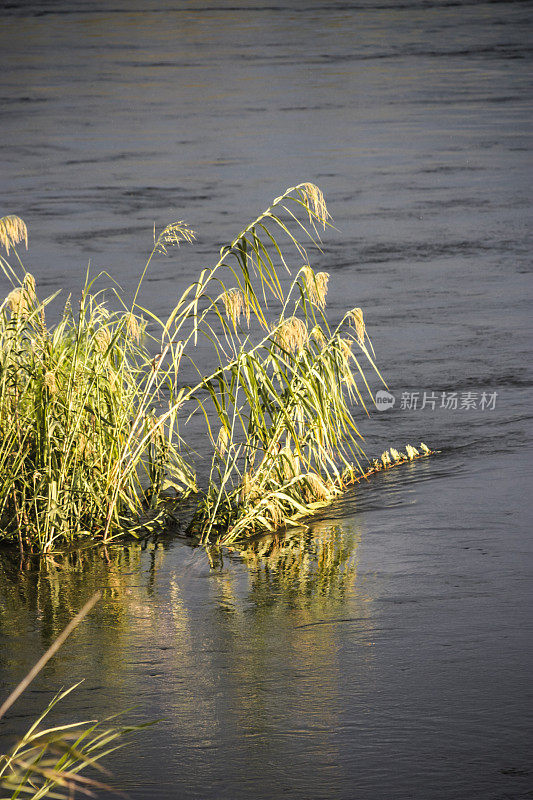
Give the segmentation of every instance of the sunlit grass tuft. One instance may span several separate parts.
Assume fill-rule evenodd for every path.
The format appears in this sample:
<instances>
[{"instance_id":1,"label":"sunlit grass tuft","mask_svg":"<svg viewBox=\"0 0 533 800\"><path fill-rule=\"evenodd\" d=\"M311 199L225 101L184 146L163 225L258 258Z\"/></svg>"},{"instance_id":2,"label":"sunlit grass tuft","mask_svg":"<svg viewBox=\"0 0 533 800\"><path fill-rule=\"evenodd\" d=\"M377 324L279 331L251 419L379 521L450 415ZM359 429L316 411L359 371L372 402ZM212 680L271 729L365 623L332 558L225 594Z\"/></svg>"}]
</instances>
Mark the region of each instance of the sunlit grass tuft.
<instances>
[{"instance_id":1,"label":"sunlit grass tuft","mask_svg":"<svg viewBox=\"0 0 533 800\"><path fill-rule=\"evenodd\" d=\"M108 539L170 516L169 493L176 502L197 490L194 471L180 449L180 425L197 413L204 419L213 448L208 484L197 495L196 509L189 530L203 542L234 542L258 531L293 524L340 494L347 482L368 473L368 461L362 449L357 410L366 415L374 400L367 373L382 381L360 307L348 310L333 329L325 314L329 274L312 270L304 242L320 247L319 230L328 227L330 218L321 190L307 182L287 190L221 250L219 260L186 289L165 321L138 305L140 287L153 258L173 245L194 241L194 233L183 221L166 226L157 237L130 304L114 289L121 311L111 311L89 280L74 311L69 300L59 325L48 327L44 311L53 298L38 300L35 280L26 273L21 281L5 259L0 259L4 271L16 284L0 308L0 521L5 537L18 540L20 550L48 551L82 537ZM3 220L5 244L12 246L25 235L25 227ZM212 371L198 361L195 350L200 336L212 346ZM381 457L383 468L418 456L391 451ZM187 363L198 380L183 381L182 364ZM149 350L143 314L151 319Z\"/></svg>"},{"instance_id":2,"label":"sunlit grass tuft","mask_svg":"<svg viewBox=\"0 0 533 800\"><path fill-rule=\"evenodd\" d=\"M58 325L48 328L44 312L50 299L39 301L33 278L27 274L21 286L14 289L0 307L0 527L4 538L17 540L21 550L49 551L78 539L97 536L108 538L139 523L143 516L155 516L163 489L173 488L180 496L194 489L194 476L181 457L175 433L176 418L172 414L153 432L152 423L155 392L161 385L153 380L152 358L141 340L143 321L131 312L111 313L99 296L90 294L90 283L85 288L75 314L69 302Z\"/></svg>"},{"instance_id":3,"label":"sunlit grass tuft","mask_svg":"<svg viewBox=\"0 0 533 800\"><path fill-rule=\"evenodd\" d=\"M80 685L75 683L72 687L57 694L8 753L0 756L0 784L11 800L28 796L36 800L44 797L71 800L76 796L94 797L101 791L114 791L108 784L108 774L98 762L109 755L121 745L116 742L123 734L137 729L117 724L116 718L111 717L102 721L94 720L84 720L48 727L46 718L63 699ZM90 767L100 772L100 780L79 773Z\"/></svg>"}]
</instances>

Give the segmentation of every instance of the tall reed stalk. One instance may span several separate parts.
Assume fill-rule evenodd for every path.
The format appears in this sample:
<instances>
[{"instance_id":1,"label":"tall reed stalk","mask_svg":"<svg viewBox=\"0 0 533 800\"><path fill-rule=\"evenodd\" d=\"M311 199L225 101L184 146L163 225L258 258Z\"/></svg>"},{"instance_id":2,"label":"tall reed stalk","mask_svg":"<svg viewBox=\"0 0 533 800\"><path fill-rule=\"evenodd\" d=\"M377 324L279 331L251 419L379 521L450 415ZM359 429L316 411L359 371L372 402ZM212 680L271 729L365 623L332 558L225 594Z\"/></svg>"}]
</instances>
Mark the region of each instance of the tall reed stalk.
<instances>
[{"instance_id":1,"label":"tall reed stalk","mask_svg":"<svg viewBox=\"0 0 533 800\"><path fill-rule=\"evenodd\" d=\"M172 245L193 240L194 234L182 221L166 227L157 238L130 305L115 291L121 311L110 311L89 280L75 309L68 300L60 323L52 328L46 325L45 310L54 297L38 300L33 276L16 270L2 257L1 265L16 287L0 307L0 522L6 537L18 540L20 549L52 550L56 545L86 536L105 540L170 513L169 492L177 500L196 492L196 509L189 530L205 542L233 542L259 530L271 530L295 521L336 497L347 482L366 471L360 431L354 416L356 405L365 413L374 396L364 371L378 372L361 308L349 309L334 328L329 326L325 311L329 275L312 270L304 241L320 246L319 231L331 224L322 193L314 184L304 183L288 189L220 251L220 259L184 291L167 319L161 320L138 303L142 282L154 257ZM193 469L181 448L180 427L194 413L202 416L213 445L209 483L199 491ZM6 248L28 237L21 221L11 216L0 222ZM208 374L194 353L199 337L210 345L216 367ZM186 361L199 378L184 385L182 367ZM147 340L142 315L150 318L151 332Z\"/></svg>"}]
</instances>

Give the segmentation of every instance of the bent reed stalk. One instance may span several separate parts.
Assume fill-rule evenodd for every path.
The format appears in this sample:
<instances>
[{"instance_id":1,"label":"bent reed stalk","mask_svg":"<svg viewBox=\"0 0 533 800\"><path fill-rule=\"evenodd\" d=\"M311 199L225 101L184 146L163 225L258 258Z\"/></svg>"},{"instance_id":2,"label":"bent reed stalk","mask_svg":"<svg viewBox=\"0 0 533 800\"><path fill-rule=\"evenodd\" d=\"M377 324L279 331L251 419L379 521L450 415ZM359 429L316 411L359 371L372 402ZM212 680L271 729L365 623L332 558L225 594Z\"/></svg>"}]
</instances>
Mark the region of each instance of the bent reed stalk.
<instances>
[{"instance_id":1,"label":"bent reed stalk","mask_svg":"<svg viewBox=\"0 0 533 800\"><path fill-rule=\"evenodd\" d=\"M116 721L120 714L116 714L103 720L85 720L47 727L43 726L53 708L80 685L81 681L56 694L22 737L18 739L7 753L0 755L0 786L10 794L1 800L12 800L30 795L35 800L46 797L68 800L73 800L77 793L86 797L96 797L96 792L100 790L125 795L107 784L79 773L91 767L105 774L110 774L100 765L100 760L124 745L116 741L126 734L141 730L148 724L132 726L119 725ZM90 611L101 597L101 593L97 592L89 600L0 707L0 719L8 711L44 666L57 652L70 634Z\"/></svg>"},{"instance_id":2,"label":"bent reed stalk","mask_svg":"<svg viewBox=\"0 0 533 800\"><path fill-rule=\"evenodd\" d=\"M352 409L359 405L365 414L374 398L364 370L370 369L382 381L360 307L348 310L334 329L324 316L329 274L312 270L302 237L320 248L319 230L332 224L320 189L309 182L288 189L220 251L220 259L184 291L166 321L137 304L141 286L154 255L184 241L191 243L195 235L183 221L166 226L157 237L129 307L116 288L113 292L122 310L112 313L88 276L76 310L68 299L59 325L48 328L44 310L55 296L38 301L34 277L25 272L14 246L28 237L24 223L14 216L0 220L2 243L17 254L19 272L0 256L0 264L15 288L0 307L0 522L5 538L18 541L19 549L47 552L85 536L106 541L115 536L146 530L170 518L176 502L194 493L196 504L189 531L203 542L227 543L296 522L339 495L347 484L370 471ZM199 412L214 446L208 487L199 491L193 466L185 455L179 425ZM193 355L199 337L210 343L217 368L206 376ZM199 380L182 386L181 362L191 364ZM289 268L287 245L301 262L295 273ZM153 330L148 337L144 316L149 318ZM281 278L284 270L290 275L287 288ZM159 351L155 359L148 345Z\"/></svg>"}]
</instances>

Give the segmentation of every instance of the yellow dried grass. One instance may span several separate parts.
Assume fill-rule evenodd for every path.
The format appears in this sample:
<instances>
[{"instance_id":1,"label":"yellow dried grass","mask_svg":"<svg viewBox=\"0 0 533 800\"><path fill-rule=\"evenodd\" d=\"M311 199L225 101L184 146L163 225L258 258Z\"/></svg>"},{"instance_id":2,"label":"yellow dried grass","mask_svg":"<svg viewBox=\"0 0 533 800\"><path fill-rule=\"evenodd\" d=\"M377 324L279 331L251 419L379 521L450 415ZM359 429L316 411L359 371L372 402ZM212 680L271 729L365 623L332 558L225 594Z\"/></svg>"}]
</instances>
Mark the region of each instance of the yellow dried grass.
<instances>
[{"instance_id":1,"label":"yellow dried grass","mask_svg":"<svg viewBox=\"0 0 533 800\"><path fill-rule=\"evenodd\" d=\"M350 311L349 318L349 322L352 327L355 328L357 339L360 345L363 345L364 343L366 328L364 321L363 312L361 308L357 307Z\"/></svg>"},{"instance_id":2,"label":"yellow dried grass","mask_svg":"<svg viewBox=\"0 0 533 800\"><path fill-rule=\"evenodd\" d=\"M314 304L323 309L326 304L326 298L328 289L329 273L325 272L316 273L309 265L305 265L301 271L304 279L307 292L310 301Z\"/></svg>"},{"instance_id":3,"label":"yellow dried grass","mask_svg":"<svg viewBox=\"0 0 533 800\"><path fill-rule=\"evenodd\" d=\"M302 319L292 316L282 322L273 332L273 338L277 345L283 350L297 354L301 352L307 343L309 335L307 328Z\"/></svg>"},{"instance_id":4,"label":"yellow dried grass","mask_svg":"<svg viewBox=\"0 0 533 800\"><path fill-rule=\"evenodd\" d=\"M330 218L322 191L313 183L308 182L301 185L304 196L304 203L307 207L309 211L315 214L318 221L323 227L325 229L327 223Z\"/></svg>"},{"instance_id":5,"label":"yellow dried grass","mask_svg":"<svg viewBox=\"0 0 533 800\"><path fill-rule=\"evenodd\" d=\"M232 323L235 330L240 320L241 316L244 315L249 326L250 320L250 307L246 297L239 289L234 288L229 290L222 295L222 300L226 316Z\"/></svg>"},{"instance_id":6,"label":"yellow dried grass","mask_svg":"<svg viewBox=\"0 0 533 800\"><path fill-rule=\"evenodd\" d=\"M9 215L4 217L0 218L0 243L6 250L9 255L10 247L15 248L17 243L24 242L27 249L28 244L28 235L26 225L22 219L15 215Z\"/></svg>"}]
</instances>

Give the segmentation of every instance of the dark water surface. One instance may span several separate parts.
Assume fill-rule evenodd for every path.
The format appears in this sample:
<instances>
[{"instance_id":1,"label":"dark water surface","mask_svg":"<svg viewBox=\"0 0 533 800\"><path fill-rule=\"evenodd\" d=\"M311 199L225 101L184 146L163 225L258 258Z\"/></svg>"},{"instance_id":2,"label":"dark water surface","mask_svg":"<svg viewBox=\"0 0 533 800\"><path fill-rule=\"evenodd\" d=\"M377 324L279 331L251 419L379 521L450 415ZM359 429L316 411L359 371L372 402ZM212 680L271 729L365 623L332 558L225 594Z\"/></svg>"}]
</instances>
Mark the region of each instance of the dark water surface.
<instances>
[{"instance_id":1,"label":"dark water surface","mask_svg":"<svg viewBox=\"0 0 533 800\"><path fill-rule=\"evenodd\" d=\"M329 232L313 266L331 272L329 303L331 319L357 304L363 308L381 367L396 398L395 406L363 424L369 454L422 439L442 451L436 458L387 473L349 494L303 531L280 542L264 541L244 553L210 554L214 565L177 534L159 545L124 547L23 571L4 554L0 561L2 652L0 670L2 696L22 676L96 587L105 597L12 711L4 726L6 741L61 687L84 677L85 682L62 708L65 718L104 715L135 704L130 720L162 719L112 760L116 779L133 798L232 798L478 800L533 797L531 674L531 254L531 5L526 2L285 2L67 2L4 3L1 31L0 215L17 212L30 226L30 249L24 261L45 290L78 291L89 259L94 271L107 268L127 290L133 286L151 242L153 225L185 218L199 234L198 244L156 261L143 299L159 316L167 312L201 266L213 262L219 247L289 185L311 179L323 188L338 231ZM456 392L458 408L441 407Z\"/></svg>"}]
</instances>

